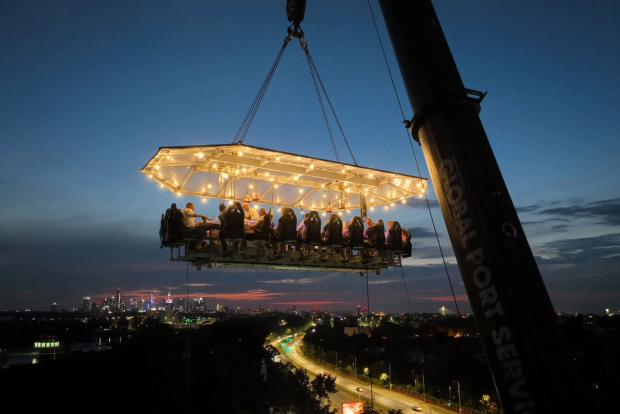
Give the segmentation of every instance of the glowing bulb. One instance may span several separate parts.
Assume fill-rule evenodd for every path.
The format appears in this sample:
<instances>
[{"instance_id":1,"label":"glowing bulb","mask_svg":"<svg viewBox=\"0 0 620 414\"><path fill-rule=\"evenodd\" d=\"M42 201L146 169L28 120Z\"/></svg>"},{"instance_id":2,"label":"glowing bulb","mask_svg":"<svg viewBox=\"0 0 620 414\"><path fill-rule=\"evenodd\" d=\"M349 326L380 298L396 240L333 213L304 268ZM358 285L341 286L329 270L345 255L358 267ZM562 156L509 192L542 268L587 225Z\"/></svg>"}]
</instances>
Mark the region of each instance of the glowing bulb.
<instances>
[{"instance_id":1,"label":"glowing bulb","mask_svg":"<svg viewBox=\"0 0 620 414\"><path fill-rule=\"evenodd\" d=\"M325 187L325 184L321 184L321 187Z\"/></svg>"},{"instance_id":2,"label":"glowing bulb","mask_svg":"<svg viewBox=\"0 0 620 414\"><path fill-rule=\"evenodd\" d=\"M421 188L421 192L424 193L425 191L424 187L422 190Z\"/></svg>"},{"instance_id":3,"label":"glowing bulb","mask_svg":"<svg viewBox=\"0 0 620 414\"><path fill-rule=\"evenodd\" d=\"M155 168L158 169L159 169L159 165L156 165Z\"/></svg>"},{"instance_id":4,"label":"glowing bulb","mask_svg":"<svg viewBox=\"0 0 620 414\"><path fill-rule=\"evenodd\" d=\"M372 178L373 176L372 172L370 175L369 173L369 177Z\"/></svg>"},{"instance_id":5,"label":"glowing bulb","mask_svg":"<svg viewBox=\"0 0 620 414\"><path fill-rule=\"evenodd\" d=\"M176 195L179 196L182 194L179 192L177 192Z\"/></svg>"},{"instance_id":6,"label":"glowing bulb","mask_svg":"<svg viewBox=\"0 0 620 414\"><path fill-rule=\"evenodd\" d=\"M340 170L343 172L341 173L345 173L345 169Z\"/></svg>"},{"instance_id":7,"label":"glowing bulb","mask_svg":"<svg viewBox=\"0 0 620 414\"><path fill-rule=\"evenodd\" d=\"M296 176L295 175L294 180L298 180L298 177Z\"/></svg>"},{"instance_id":8,"label":"glowing bulb","mask_svg":"<svg viewBox=\"0 0 620 414\"><path fill-rule=\"evenodd\" d=\"M277 188L278 188L278 184L275 184L274 187Z\"/></svg>"},{"instance_id":9,"label":"glowing bulb","mask_svg":"<svg viewBox=\"0 0 620 414\"><path fill-rule=\"evenodd\" d=\"M405 204L406 202L405 198L404 200L403 198L402 203Z\"/></svg>"},{"instance_id":10,"label":"glowing bulb","mask_svg":"<svg viewBox=\"0 0 620 414\"><path fill-rule=\"evenodd\" d=\"M374 211L374 207L371 207L370 210L373 211Z\"/></svg>"},{"instance_id":11,"label":"glowing bulb","mask_svg":"<svg viewBox=\"0 0 620 414\"><path fill-rule=\"evenodd\" d=\"M391 203L391 206L394 206L394 203Z\"/></svg>"},{"instance_id":12,"label":"glowing bulb","mask_svg":"<svg viewBox=\"0 0 620 414\"><path fill-rule=\"evenodd\" d=\"M277 211L280 212L281 212L281 209L279 207Z\"/></svg>"},{"instance_id":13,"label":"glowing bulb","mask_svg":"<svg viewBox=\"0 0 620 414\"><path fill-rule=\"evenodd\" d=\"M424 196L421 194L419 194L420 199L422 197Z\"/></svg>"},{"instance_id":14,"label":"glowing bulb","mask_svg":"<svg viewBox=\"0 0 620 414\"><path fill-rule=\"evenodd\" d=\"M239 170L236 170L236 174L239 174Z\"/></svg>"},{"instance_id":15,"label":"glowing bulb","mask_svg":"<svg viewBox=\"0 0 620 414\"><path fill-rule=\"evenodd\" d=\"M253 188L253 185L249 185L249 188Z\"/></svg>"},{"instance_id":16,"label":"glowing bulb","mask_svg":"<svg viewBox=\"0 0 620 414\"><path fill-rule=\"evenodd\" d=\"M303 190L301 189L299 189L299 193L303 193Z\"/></svg>"},{"instance_id":17,"label":"glowing bulb","mask_svg":"<svg viewBox=\"0 0 620 414\"><path fill-rule=\"evenodd\" d=\"M239 151L238 154L240 156L244 155L243 154L243 152Z\"/></svg>"},{"instance_id":18,"label":"glowing bulb","mask_svg":"<svg viewBox=\"0 0 620 414\"><path fill-rule=\"evenodd\" d=\"M388 208L388 206L385 206L384 209L387 210Z\"/></svg>"},{"instance_id":19,"label":"glowing bulb","mask_svg":"<svg viewBox=\"0 0 620 414\"><path fill-rule=\"evenodd\" d=\"M167 158L168 159L172 158L168 155Z\"/></svg>"},{"instance_id":20,"label":"glowing bulb","mask_svg":"<svg viewBox=\"0 0 620 414\"><path fill-rule=\"evenodd\" d=\"M280 158L279 155L278 157L277 155L276 160L278 160L279 162ZM279 209L278 211L280 211Z\"/></svg>"},{"instance_id":21,"label":"glowing bulb","mask_svg":"<svg viewBox=\"0 0 620 414\"><path fill-rule=\"evenodd\" d=\"M326 198L326 196L327 195L323 194L323 198Z\"/></svg>"},{"instance_id":22,"label":"glowing bulb","mask_svg":"<svg viewBox=\"0 0 620 414\"><path fill-rule=\"evenodd\" d=\"M341 217L342 213L343 212L338 212L338 216L339 214Z\"/></svg>"},{"instance_id":23,"label":"glowing bulb","mask_svg":"<svg viewBox=\"0 0 620 414\"><path fill-rule=\"evenodd\" d=\"M246 168L242 168L242 171L245 172L248 170Z\"/></svg>"},{"instance_id":24,"label":"glowing bulb","mask_svg":"<svg viewBox=\"0 0 620 414\"><path fill-rule=\"evenodd\" d=\"M203 198L202 201L205 202L206 202L206 198Z\"/></svg>"},{"instance_id":25,"label":"glowing bulb","mask_svg":"<svg viewBox=\"0 0 620 414\"><path fill-rule=\"evenodd\" d=\"M225 173L221 173L221 175L223 178L227 178L229 176Z\"/></svg>"},{"instance_id":26,"label":"glowing bulb","mask_svg":"<svg viewBox=\"0 0 620 414\"><path fill-rule=\"evenodd\" d=\"M204 156L204 154L203 153L199 153L198 156L199 158L203 158Z\"/></svg>"},{"instance_id":27,"label":"glowing bulb","mask_svg":"<svg viewBox=\"0 0 620 414\"><path fill-rule=\"evenodd\" d=\"M265 172L267 173L264 175L269 176L269 172Z\"/></svg>"},{"instance_id":28,"label":"glowing bulb","mask_svg":"<svg viewBox=\"0 0 620 414\"><path fill-rule=\"evenodd\" d=\"M209 183L207 187L210 188L213 186L210 184Z\"/></svg>"},{"instance_id":29,"label":"glowing bulb","mask_svg":"<svg viewBox=\"0 0 620 414\"><path fill-rule=\"evenodd\" d=\"M350 213L350 210L347 210L347 213Z\"/></svg>"},{"instance_id":30,"label":"glowing bulb","mask_svg":"<svg viewBox=\"0 0 620 414\"><path fill-rule=\"evenodd\" d=\"M326 216L326 213L324 212L321 214L324 216Z\"/></svg>"},{"instance_id":31,"label":"glowing bulb","mask_svg":"<svg viewBox=\"0 0 620 414\"><path fill-rule=\"evenodd\" d=\"M152 178L153 177L152 174L149 174L149 178Z\"/></svg>"},{"instance_id":32,"label":"glowing bulb","mask_svg":"<svg viewBox=\"0 0 620 414\"><path fill-rule=\"evenodd\" d=\"M300 157L298 156L295 158L300 159Z\"/></svg>"},{"instance_id":33,"label":"glowing bulb","mask_svg":"<svg viewBox=\"0 0 620 414\"><path fill-rule=\"evenodd\" d=\"M163 184L159 184L161 185L159 186L163 188L165 186Z\"/></svg>"},{"instance_id":34,"label":"glowing bulb","mask_svg":"<svg viewBox=\"0 0 620 414\"><path fill-rule=\"evenodd\" d=\"M311 164L310 167L312 169L314 169L314 165Z\"/></svg>"}]
</instances>

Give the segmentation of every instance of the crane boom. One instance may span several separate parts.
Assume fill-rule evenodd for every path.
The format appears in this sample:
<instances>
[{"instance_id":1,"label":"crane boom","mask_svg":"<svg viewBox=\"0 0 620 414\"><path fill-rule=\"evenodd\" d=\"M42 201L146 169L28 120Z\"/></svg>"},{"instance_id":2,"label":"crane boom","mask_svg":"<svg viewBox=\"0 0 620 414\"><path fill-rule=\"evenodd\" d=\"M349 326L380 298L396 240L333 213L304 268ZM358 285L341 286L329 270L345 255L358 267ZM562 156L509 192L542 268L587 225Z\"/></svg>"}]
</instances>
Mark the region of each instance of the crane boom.
<instances>
[{"instance_id":1,"label":"crane boom","mask_svg":"<svg viewBox=\"0 0 620 414\"><path fill-rule=\"evenodd\" d=\"M410 125L413 135L421 144L462 277L501 403L506 414L530 414L568 411L575 401L576 393L571 392L573 373L569 352L545 286L478 114L483 94L465 88L430 0L379 0L411 105L416 115Z\"/></svg>"}]
</instances>

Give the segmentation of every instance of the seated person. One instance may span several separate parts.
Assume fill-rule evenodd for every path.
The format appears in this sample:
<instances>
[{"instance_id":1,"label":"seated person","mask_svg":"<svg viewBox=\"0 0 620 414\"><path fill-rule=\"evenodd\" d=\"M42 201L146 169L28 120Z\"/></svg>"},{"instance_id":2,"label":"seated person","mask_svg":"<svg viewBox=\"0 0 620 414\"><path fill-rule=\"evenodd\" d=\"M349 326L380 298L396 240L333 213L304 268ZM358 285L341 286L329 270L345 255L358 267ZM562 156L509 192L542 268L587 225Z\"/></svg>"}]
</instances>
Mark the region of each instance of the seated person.
<instances>
[{"instance_id":1,"label":"seated person","mask_svg":"<svg viewBox=\"0 0 620 414\"><path fill-rule=\"evenodd\" d=\"M186 209L181 210L182 216L182 221L185 226L189 229L195 229L200 230L200 227L206 225L206 220L209 220L210 218L206 216L198 214L194 212L195 207L193 203L190 202L186 204ZM197 250L198 242L192 241L189 246L189 250L194 253L198 251ZM203 219L203 222L196 223L194 220L195 217L199 217ZM203 236L206 234L205 231L199 231L199 236Z\"/></svg>"},{"instance_id":2,"label":"seated person","mask_svg":"<svg viewBox=\"0 0 620 414\"><path fill-rule=\"evenodd\" d=\"M306 224L306 220L309 216L309 213L305 213L304 218L301 222L297 228L297 233L298 237L303 237L305 236Z\"/></svg>"},{"instance_id":3,"label":"seated person","mask_svg":"<svg viewBox=\"0 0 620 414\"><path fill-rule=\"evenodd\" d=\"M254 225L249 226L249 230L245 231L241 244L241 249L244 250L246 249L248 240L255 240L262 237L266 238L269 234L265 224L265 217L267 213L266 208L260 208L258 213L259 217Z\"/></svg>"},{"instance_id":4,"label":"seated person","mask_svg":"<svg viewBox=\"0 0 620 414\"><path fill-rule=\"evenodd\" d=\"M382 220L376 221L378 222L373 223L371 218L369 217L365 220L368 227L364 233L365 240L364 241L365 244L371 246L375 246L380 231Z\"/></svg>"},{"instance_id":5,"label":"seated person","mask_svg":"<svg viewBox=\"0 0 620 414\"><path fill-rule=\"evenodd\" d=\"M321 237L324 242L325 242L328 240L329 236L329 225L331 218L333 215L334 214L329 214L328 218L324 227L322 231L321 232Z\"/></svg>"},{"instance_id":6,"label":"seated person","mask_svg":"<svg viewBox=\"0 0 620 414\"><path fill-rule=\"evenodd\" d=\"M256 209L250 207L248 202L244 202L242 206L243 210L246 212L245 217L246 220L251 221L256 221L259 219L259 215Z\"/></svg>"},{"instance_id":7,"label":"seated person","mask_svg":"<svg viewBox=\"0 0 620 414\"><path fill-rule=\"evenodd\" d=\"M190 202L186 204L186 208L181 211L183 224L188 228L199 227L206 224L206 220L210 220L210 218L206 216L198 214L194 212L195 208L193 203ZM203 222L196 223L194 220L195 217L199 217L203 219Z\"/></svg>"},{"instance_id":8,"label":"seated person","mask_svg":"<svg viewBox=\"0 0 620 414\"><path fill-rule=\"evenodd\" d=\"M343 236L342 241L343 239L343 244L348 245L350 241L351 237L351 232L350 228L351 222L345 222L347 221L343 222L343 229L342 234Z\"/></svg>"},{"instance_id":9,"label":"seated person","mask_svg":"<svg viewBox=\"0 0 620 414\"><path fill-rule=\"evenodd\" d=\"M220 224L218 237L223 247L223 252L226 253L227 251L227 245L225 241L226 235L225 227L226 225L226 220L225 213L227 209L226 205L224 204L220 204L219 206L220 214L218 215L218 219Z\"/></svg>"},{"instance_id":10,"label":"seated person","mask_svg":"<svg viewBox=\"0 0 620 414\"><path fill-rule=\"evenodd\" d=\"M389 222L388 220L388 225L386 229L385 230L385 235L387 241L389 237L389 230L392 228L394 221L390 220Z\"/></svg>"}]
</instances>

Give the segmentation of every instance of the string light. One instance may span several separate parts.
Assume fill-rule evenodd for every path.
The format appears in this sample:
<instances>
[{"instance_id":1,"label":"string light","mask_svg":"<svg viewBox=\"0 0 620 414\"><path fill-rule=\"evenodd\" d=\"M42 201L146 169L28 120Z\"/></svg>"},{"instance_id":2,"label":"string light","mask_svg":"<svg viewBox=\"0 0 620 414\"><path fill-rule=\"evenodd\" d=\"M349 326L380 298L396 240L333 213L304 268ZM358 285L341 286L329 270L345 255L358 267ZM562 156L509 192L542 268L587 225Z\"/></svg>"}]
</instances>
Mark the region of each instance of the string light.
<instances>
[{"instance_id":1,"label":"string light","mask_svg":"<svg viewBox=\"0 0 620 414\"><path fill-rule=\"evenodd\" d=\"M159 169L159 165L156 165L155 168L158 169Z\"/></svg>"},{"instance_id":2,"label":"string light","mask_svg":"<svg viewBox=\"0 0 620 414\"><path fill-rule=\"evenodd\" d=\"M310 167L312 169L314 169L314 165L311 164Z\"/></svg>"},{"instance_id":3,"label":"string light","mask_svg":"<svg viewBox=\"0 0 620 414\"><path fill-rule=\"evenodd\" d=\"M303 193L303 189L299 189L299 192L300 194Z\"/></svg>"},{"instance_id":4,"label":"string light","mask_svg":"<svg viewBox=\"0 0 620 414\"><path fill-rule=\"evenodd\" d=\"M168 159L172 158L168 155L167 158Z\"/></svg>"},{"instance_id":5,"label":"string light","mask_svg":"<svg viewBox=\"0 0 620 414\"><path fill-rule=\"evenodd\" d=\"M239 151L238 154L240 156L244 155L243 154L243 152Z\"/></svg>"},{"instance_id":6,"label":"string light","mask_svg":"<svg viewBox=\"0 0 620 414\"><path fill-rule=\"evenodd\" d=\"M152 178L153 177L152 174L149 174L149 178Z\"/></svg>"},{"instance_id":7,"label":"string light","mask_svg":"<svg viewBox=\"0 0 620 414\"><path fill-rule=\"evenodd\" d=\"M210 188L213 186L210 184L209 183L207 187Z\"/></svg>"},{"instance_id":8,"label":"string light","mask_svg":"<svg viewBox=\"0 0 620 414\"><path fill-rule=\"evenodd\" d=\"M206 202L206 198L203 198L202 201L205 202Z\"/></svg>"},{"instance_id":9,"label":"string light","mask_svg":"<svg viewBox=\"0 0 620 414\"><path fill-rule=\"evenodd\" d=\"M161 186L163 189L164 185L165 184L160 184L160 188Z\"/></svg>"},{"instance_id":10,"label":"string light","mask_svg":"<svg viewBox=\"0 0 620 414\"><path fill-rule=\"evenodd\" d=\"M204 156L204 154L203 153L199 153L198 156L199 158L203 158Z\"/></svg>"},{"instance_id":11,"label":"string light","mask_svg":"<svg viewBox=\"0 0 620 414\"><path fill-rule=\"evenodd\" d=\"M246 168L242 168L242 171L245 172L248 170Z\"/></svg>"}]
</instances>

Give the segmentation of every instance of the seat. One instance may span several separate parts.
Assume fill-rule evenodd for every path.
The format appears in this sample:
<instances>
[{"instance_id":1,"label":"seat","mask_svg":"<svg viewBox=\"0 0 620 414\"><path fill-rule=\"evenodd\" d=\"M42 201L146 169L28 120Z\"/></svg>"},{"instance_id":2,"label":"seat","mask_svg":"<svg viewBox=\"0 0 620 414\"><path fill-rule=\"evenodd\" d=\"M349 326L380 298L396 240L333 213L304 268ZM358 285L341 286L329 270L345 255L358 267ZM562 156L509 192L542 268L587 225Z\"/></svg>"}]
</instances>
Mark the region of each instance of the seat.
<instances>
[{"instance_id":1,"label":"seat","mask_svg":"<svg viewBox=\"0 0 620 414\"><path fill-rule=\"evenodd\" d=\"M351 221L348 227L350 236L349 243L348 247L354 250L360 250L364 249L364 225L360 216L355 216Z\"/></svg>"},{"instance_id":2,"label":"seat","mask_svg":"<svg viewBox=\"0 0 620 414\"><path fill-rule=\"evenodd\" d=\"M282 211L282 215L278 221L278 225L276 230L276 242L279 244L283 244L287 245L291 244L295 244L297 240L297 218L295 212L291 208L285 207Z\"/></svg>"},{"instance_id":3,"label":"seat","mask_svg":"<svg viewBox=\"0 0 620 414\"><path fill-rule=\"evenodd\" d=\"M402 233L405 238L405 242L403 244L403 253L402 257L405 258L411 257L412 253L411 233L409 229L405 229L401 231L403 232Z\"/></svg>"},{"instance_id":4,"label":"seat","mask_svg":"<svg viewBox=\"0 0 620 414\"><path fill-rule=\"evenodd\" d=\"M226 223L224 228L222 231L222 239L228 242L232 242L234 248L234 245L241 241L244 235L244 212L240 203L236 202L230 205L224 214L226 219Z\"/></svg>"},{"instance_id":5,"label":"seat","mask_svg":"<svg viewBox=\"0 0 620 414\"><path fill-rule=\"evenodd\" d=\"M176 203L172 203L170 208L165 211L160 224L160 231L161 247L180 247L190 242L196 242L206 238L206 232L203 236L196 228L188 228L182 221L183 216L181 211L177 208Z\"/></svg>"},{"instance_id":6,"label":"seat","mask_svg":"<svg viewBox=\"0 0 620 414\"><path fill-rule=\"evenodd\" d=\"M402 254L403 250L402 233L402 229L398 221L394 221L393 225L388 231L388 242L387 240L388 249L393 251L396 254Z\"/></svg>"},{"instance_id":7,"label":"seat","mask_svg":"<svg viewBox=\"0 0 620 414\"><path fill-rule=\"evenodd\" d=\"M317 211L313 211L309 213L309 217L304 220L305 226L305 244L312 246L317 246L321 245L321 220L319 215Z\"/></svg>"},{"instance_id":8,"label":"seat","mask_svg":"<svg viewBox=\"0 0 620 414\"><path fill-rule=\"evenodd\" d=\"M327 235L325 238L325 244L330 247L339 248L343 246L342 228L343 226L342 221L339 215L335 214L331 216L331 217L328 223L327 231Z\"/></svg>"}]
</instances>

